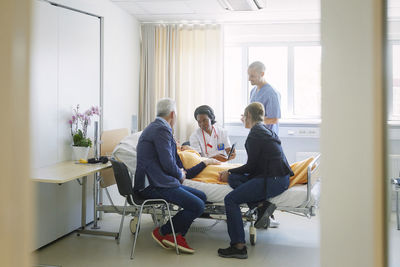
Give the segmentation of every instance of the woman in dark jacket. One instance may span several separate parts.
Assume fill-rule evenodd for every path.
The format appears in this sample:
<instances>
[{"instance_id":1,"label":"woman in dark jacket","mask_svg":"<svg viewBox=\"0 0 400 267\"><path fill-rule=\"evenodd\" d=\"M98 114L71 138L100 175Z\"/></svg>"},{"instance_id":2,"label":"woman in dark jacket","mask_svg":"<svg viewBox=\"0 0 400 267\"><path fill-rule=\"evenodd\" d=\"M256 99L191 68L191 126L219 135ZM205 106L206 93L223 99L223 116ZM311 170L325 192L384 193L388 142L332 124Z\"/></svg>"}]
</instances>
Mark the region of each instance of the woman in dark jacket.
<instances>
[{"instance_id":1,"label":"woman in dark jacket","mask_svg":"<svg viewBox=\"0 0 400 267\"><path fill-rule=\"evenodd\" d=\"M244 119L245 127L250 129L245 145L248 157L247 163L243 166L225 171L220 174L220 181L227 181L234 190L227 195L224 200L227 218L228 232L231 240L229 248L217 250L220 257L243 258L247 258L247 250L245 244L245 237L242 218L240 208L240 204L247 203L250 208L258 206L258 217L255 226L258 227L264 224L275 207L266 200L282 193L289 187L289 178L293 173L282 150L281 143L277 135L272 131L266 128L263 122L265 112L262 104L258 102L254 102L247 106L244 112Z\"/></svg>"}]
</instances>

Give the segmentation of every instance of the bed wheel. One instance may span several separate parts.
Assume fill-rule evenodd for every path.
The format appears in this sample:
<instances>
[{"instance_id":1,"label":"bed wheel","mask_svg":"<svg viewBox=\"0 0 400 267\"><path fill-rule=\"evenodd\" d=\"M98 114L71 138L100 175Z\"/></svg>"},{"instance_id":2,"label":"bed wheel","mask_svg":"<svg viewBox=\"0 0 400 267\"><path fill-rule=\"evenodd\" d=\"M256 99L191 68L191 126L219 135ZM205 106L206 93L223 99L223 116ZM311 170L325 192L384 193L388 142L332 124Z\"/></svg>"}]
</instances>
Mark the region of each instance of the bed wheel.
<instances>
[{"instance_id":1,"label":"bed wheel","mask_svg":"<svg viewBox=\"0 0 400 267\"><path fill-rule=\"evenodd\" d=\"M257 234L256 229L254 226L250 226L249 230L250 238L250 243L253 247L256 243L256 239L257 235L255 234Z\"/></svg>"},{"instance_id":2,"label":"bed wheel","mask_svg":"<svg viewBox=\"0 0 400 267\"><path fill-rule=\"evenodd\" d=\"M138 221L138 217L135 217L131 219L130 224L130 230L132 234L135 234L136 233L136 229ZM140 228L139 229L140 231Z\"/></svg>"},{"instance_id":3,"label":"bed wheel","mask_svg":"<svg viewBox=\"0 0 400 267\"><path fill-rule=\"evenodd\" d=\"M165 216L160 214L155 214L157 215L151 214L152 219L154 224L160 227L165 224L168 220L168 217Z\"/></svg>"},{"instance_id":4,"label":"bed wheel","mask_svg":"<svg viewBox=\"0 0 400 267\"><path fill-rule=\"evenodd\" d=\"M310 211L310 217L313 216L317 215L316 214L316 207L315 206L311 206Z\"/></svg>"}]
</instances>

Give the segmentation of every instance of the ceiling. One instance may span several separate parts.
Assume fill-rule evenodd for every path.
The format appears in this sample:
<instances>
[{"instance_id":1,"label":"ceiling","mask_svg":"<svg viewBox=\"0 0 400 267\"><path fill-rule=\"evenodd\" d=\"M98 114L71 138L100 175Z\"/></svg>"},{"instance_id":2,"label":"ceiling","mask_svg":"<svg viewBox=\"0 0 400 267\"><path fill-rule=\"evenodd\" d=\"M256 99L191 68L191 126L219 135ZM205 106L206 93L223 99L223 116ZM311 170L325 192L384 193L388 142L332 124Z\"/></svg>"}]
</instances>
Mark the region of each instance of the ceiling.
<instances>
[{"instance_id":1,"label":"ceiling","mask_svg":"<svg viewBox=\"0 0 400 267\"><path fill-rule=\"evenodd\" d=\"M257 11L228 11L222 8L218 0L110 0L114 3L133 15L141 22L175 22L190 21L213 22L222 22L231 23L239 22L243 23L250 22L270 22L289 21L320 20L320 0L267 0L267 4L265 9Z\"/></svg>"}]
</instances>

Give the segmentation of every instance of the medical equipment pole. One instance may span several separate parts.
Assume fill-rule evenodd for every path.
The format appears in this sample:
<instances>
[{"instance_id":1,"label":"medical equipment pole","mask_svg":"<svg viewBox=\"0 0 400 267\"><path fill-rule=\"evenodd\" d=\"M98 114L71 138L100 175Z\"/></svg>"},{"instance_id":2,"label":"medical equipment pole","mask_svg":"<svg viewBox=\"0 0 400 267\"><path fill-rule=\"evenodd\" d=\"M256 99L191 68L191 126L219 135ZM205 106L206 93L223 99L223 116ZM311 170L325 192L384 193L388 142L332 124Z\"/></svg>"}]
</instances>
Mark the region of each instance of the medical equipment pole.
<instances>
[{"instance_id":1,"label":"medical equipment pole","mask_svg":"<svg viewBox=\"0 0 400 267\"><path fill-rule=\"evenodd\" d=\"M94 175L93 193L94 205L94 210L93 225L90 229L97 229L101 228L97 225L98 219L97 209L98 199L98 184L99 172L96 172ZM98 140L98 127L99 129L98 121L95 121L94 126L94 154L95 160L99 160Z\"/></svg>"}]
</instances>

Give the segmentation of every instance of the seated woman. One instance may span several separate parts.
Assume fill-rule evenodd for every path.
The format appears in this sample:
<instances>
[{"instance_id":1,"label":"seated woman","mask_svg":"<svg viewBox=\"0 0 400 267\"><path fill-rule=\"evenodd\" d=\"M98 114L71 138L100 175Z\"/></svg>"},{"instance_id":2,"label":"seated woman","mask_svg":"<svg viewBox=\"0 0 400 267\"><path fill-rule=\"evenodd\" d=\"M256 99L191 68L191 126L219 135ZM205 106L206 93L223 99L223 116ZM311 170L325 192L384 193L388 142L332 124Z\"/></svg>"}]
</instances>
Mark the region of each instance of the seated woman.
<instances>
[{"instance_id":1,"label":"seated woman","mask_svg":"<svg viewBox=\"0 0 400 267\"><path fill-rule=\"evenodd\" d=\"M255 227L262 227L275 208L275 205L265 200L278 195L285 191L289 186L289 178L293 173L282 150L281 142L276 134L272 131L266 128L263 122L265 112L262 104L258 102L254 102L247 106L244 112L244 117L245 127L250 129L245 145L248 157L247 163L240 167L221 172L220 177L220 181L227 181L234 190L229 193L224 199L227 219L228 233L230 237L230 247L218 250L219 256L233 258L247 258L247 249L245 245L245 235L243 227L243 222L240 210L240 204L246 203L251 208L258 207L258 215Z\"/></svg>"},{"instance_id":2,"label":"seated woman","mask_svg":"<svg viewBox=\"0 0 400 267\"><path fill-rule=\"evenodd\" d=\"M230 141L226 130L216 125L215 117L214 112L212 108L206 105L201 106L197 107L194 113L194 117L198 123L199 127L190 137L190 146L199 153L202 157L213 158L223 162L228 160L227 157L231 149ZM234 159L236 155L234 150L229 159Z\"/></svg>"}]
</instances>

